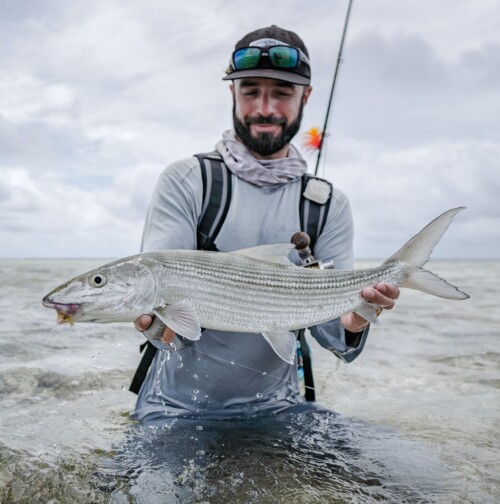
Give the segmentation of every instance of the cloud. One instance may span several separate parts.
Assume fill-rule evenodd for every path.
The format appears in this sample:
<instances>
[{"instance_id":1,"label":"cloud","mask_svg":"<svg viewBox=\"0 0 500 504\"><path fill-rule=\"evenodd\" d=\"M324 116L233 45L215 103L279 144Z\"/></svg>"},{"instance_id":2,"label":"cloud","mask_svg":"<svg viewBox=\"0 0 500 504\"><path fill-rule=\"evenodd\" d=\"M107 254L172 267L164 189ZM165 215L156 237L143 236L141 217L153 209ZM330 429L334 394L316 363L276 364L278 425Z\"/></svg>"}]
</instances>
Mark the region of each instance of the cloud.
<instances>
[{"instance_id":1,"label":"cloud","mask_svg":"<svg viewBox=\"0 0 500 504\"><path fill-rule=\"evenodd\" d=\"M153 0L144 5L128 0L97 2L38 0L25 7L23 3L13 4L0 23L0 256L121 256L137 251L148 200L159 173L166 164L199 152L211 151L222 132L231 125L231 107L227 83L220 82L233 45L246 31L274 23L298 31L307 43L313 64L313 92L304 117L304 128L322 124L347 4L322 1L306 5L298 0L253 3L217 0L176 3ZM350 195L356 223L356 255L383 257L432 217L452 206L467 205L438 251L444 254L499 256L499 217L495 198L498 193L499 123L496 114L500 100L500 31L495 23L493 0L432 2L424 0L420 3L355 1L332 113L325 174Z\"/></svg>"},{"instance_id":2,"label":"cloud","mask_svg":"<svg viewBox=\"0 0 500 504\"><path fill-rule=\"evenodd\" d=\"M500 138L500 127L494 108L487 104L500 103L500 87L491 84L500 82L500 45L487 45L465 54L456 63L449 63L438 58L438 56L420 36L401 36L386 38L378 34L366 34L351 43L349 55L349 63L343 71L341 83L338 90L340 100L335 105L335 127L347 135L391 145L416 145L441 139Z\"/></svg>"},{"instance_id":3,"label":"cloud","mask_svg":"<svg viewBox=\"0 0 500 504\"><path fill-rule=\"evenodd\" d=\"M414 148L387 149L367 143L351 143L339 146L339 162L326 170L326 176L349 195L355 218L356 230L355 248L357 257L386 257L400 247L403 242L432 219L450 208L465 206L466 210L457 217L453 227L440 244L436 253L436 257L498 257L500 250L500 211L497 194L500 189L500 179L497 174L500 147L497 143L487 142L456 143L441 141Z\"/></svg>"},{"instance_id":4,"label":"cloud","mask_svg":"<svg viewBox=\"0 0 500 504\"><path fill-rule=\"evenodd\" d=\"M17 169L3 170L0 174L0 234L3 256L10 256L19 244L23 243L24 256L37 257L77 256L82 257L115 257L132 254L138 251L143 221L155 182L159 174L156 166L142 165L126 168L107 184L102 187L89 189L61 179L50 174L35 178L26 171Z\"/></svg>"}]
</instances>

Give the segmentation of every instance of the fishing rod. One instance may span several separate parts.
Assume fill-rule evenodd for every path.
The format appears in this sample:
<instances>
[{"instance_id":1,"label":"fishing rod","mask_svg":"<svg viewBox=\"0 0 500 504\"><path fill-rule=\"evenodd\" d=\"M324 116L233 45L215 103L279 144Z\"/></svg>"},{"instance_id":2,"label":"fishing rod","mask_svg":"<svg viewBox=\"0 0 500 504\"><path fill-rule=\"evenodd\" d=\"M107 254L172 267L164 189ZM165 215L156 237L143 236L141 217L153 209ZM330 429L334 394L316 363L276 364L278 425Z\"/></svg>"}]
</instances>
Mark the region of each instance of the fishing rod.
<instances>
[{"instance_id":1,"label":"fishing rod","mask_svg":"<svg viewBox=\"0 0 500 504\"><path fill-rule=\"evenodd\" d=\"M350 16L353 0L349 0L349 2L342 35L338 56L337 60L332 84L328 103L327 108L325 120L323 128L323 132L320 137L320 143L319 143L317 160L315 170L315 175L317 175L323 147L324 141L326 134L328 122L329 117L333 98L334 91L337 79L339 68L342 61L342 55L344 43L347 31L348 24Z\"/></svg>"}]
</instances>

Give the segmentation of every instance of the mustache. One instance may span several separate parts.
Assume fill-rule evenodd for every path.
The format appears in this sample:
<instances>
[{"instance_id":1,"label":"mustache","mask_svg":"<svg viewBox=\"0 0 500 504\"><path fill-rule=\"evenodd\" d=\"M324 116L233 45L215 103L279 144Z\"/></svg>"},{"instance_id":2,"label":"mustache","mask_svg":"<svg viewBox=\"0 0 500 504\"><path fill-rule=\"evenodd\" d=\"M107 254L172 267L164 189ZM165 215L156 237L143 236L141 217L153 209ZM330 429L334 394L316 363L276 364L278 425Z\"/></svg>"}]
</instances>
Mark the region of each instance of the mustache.
<instances>
[{"instance_id":1,"label":"mustache","mask_svg":"<svg viewBox=\"0 0 500 504\"><path fill-rule=\"evenodd\" d=\"M267 124L286 125L286 119L273 116L269 116L265 117L265 116L260 115L256 117L248 117L244 120L246 125L257 124Z\"/></svg>"}]
</instances>

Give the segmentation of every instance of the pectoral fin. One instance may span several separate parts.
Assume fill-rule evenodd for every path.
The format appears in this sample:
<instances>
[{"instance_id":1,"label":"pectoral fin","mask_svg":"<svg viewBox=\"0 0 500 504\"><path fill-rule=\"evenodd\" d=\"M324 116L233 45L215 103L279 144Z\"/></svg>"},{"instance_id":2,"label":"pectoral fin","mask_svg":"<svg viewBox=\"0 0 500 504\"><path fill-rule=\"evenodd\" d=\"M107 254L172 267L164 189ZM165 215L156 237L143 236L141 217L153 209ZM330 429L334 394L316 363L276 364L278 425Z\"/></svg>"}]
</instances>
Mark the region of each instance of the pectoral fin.
<instances>
[{"instance_id":1,"label":"pectoral fin","mask_svg":"<svg viewBox=\"0 0 500 504\"><path fill-rule=\"evenodd\" d=\"M153 313L159 318L171 329L177 334L191 340L198 340L201 336L201 329L197 312L193 305L187 301L181 301L159 308L154 309Z\"/></svg>"},{"instance_id":2,"label":"pectoral fin","mask_svg":"<svg viewBox=\"0 0 500 504\"><path fill-rule=\"evenodd\" d=\"M262 333L264 337L278 356L286 362L293 365L296 352L296 337L294 333L289 331L285 331L283 332L268 332Z\"/></svg>"}]
</instances>

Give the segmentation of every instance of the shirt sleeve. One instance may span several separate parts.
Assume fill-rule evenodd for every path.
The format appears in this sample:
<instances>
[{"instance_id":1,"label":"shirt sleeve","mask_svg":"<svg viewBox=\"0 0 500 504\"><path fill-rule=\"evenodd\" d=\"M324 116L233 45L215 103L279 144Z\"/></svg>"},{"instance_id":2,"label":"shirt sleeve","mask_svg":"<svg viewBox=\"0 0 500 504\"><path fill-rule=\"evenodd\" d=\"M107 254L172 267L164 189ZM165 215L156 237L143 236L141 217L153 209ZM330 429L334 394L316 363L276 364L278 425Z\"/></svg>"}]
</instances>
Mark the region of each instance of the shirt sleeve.
<instances>
[{"instance_id":1,"label":"shirt sleeve","mask_svg":"<svg viewBox=\"0 0 500 504\"><path fill-rule=\"evenodd\" d=\"M160 176L152 196L149 206L144 227L141 248L141 252L146 252L162 250L187 249L196 249L198 220L201 213L202 197L202 181L197 159L195 157L176 162L168 166Z\"/></svg>"},{"instance_id":2,"label":"shirt sleeve","mask_svg":"<svg viewBox=\"0 0 500 504\"><path fill-rule=\"evenodd\" d=\"M340 190L333 188L329 212L324 228L314 248L315 257L324 262L333 260L336 269L353 269L353 224L351 210L347 197ZM311 333L321 346L329 350L345 362L351 362L362 352L369 332L369 325L363 332L354 334L344 329L339 318L310 328Z\"/></svg>"}]
</instances>

